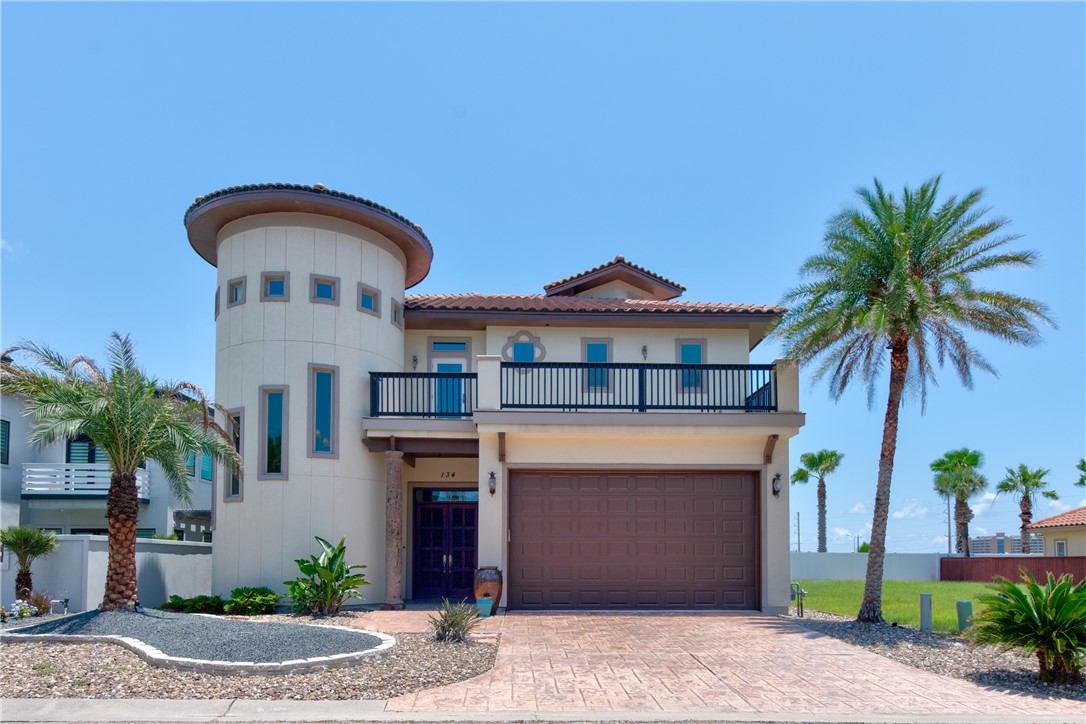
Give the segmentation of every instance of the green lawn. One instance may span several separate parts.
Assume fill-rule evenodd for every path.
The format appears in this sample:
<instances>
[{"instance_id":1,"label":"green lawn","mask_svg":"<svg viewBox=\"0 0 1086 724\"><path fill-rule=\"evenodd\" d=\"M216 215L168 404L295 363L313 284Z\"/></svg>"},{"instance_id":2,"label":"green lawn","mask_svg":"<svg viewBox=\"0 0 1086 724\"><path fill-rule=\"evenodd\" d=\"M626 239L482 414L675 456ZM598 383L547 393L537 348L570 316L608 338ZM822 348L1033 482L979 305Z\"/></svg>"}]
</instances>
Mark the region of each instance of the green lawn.
<instances>
[{"instance_id":1,"label":"green lawn","mask_svg":"<svg viewBox=\"0 0 1086 724\"><path fill-rule=\"evenodd\" d=\"M917 629L920 625L920 593L932 593L933 629L941 632L954 633L958 632L956 605L957 600L973 599L974 614L979 614L982 608L977 600L979 595L992 592L991 584L976 582L961 582L945 581L935 582L883 581L882 604L883 616L886 621ZM864 581L823 581L807 580L798 582L808 594L805 599L805 608L815 610L852 617L857 616L862 598Z\"/></svg>"}]
</instances>

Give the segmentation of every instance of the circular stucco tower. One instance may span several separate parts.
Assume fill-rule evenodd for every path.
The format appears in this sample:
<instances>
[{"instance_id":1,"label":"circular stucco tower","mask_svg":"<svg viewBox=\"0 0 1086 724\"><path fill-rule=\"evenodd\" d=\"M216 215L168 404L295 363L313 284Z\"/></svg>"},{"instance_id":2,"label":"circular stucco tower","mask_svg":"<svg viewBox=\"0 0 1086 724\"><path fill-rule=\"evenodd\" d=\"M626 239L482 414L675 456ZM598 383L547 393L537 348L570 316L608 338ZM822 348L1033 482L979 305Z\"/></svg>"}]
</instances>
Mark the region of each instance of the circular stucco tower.
<instances>
[{"instance_id":1,"label":"circular stucco tower","mask_svg":"<svg viewBox=\"0 0 1086 724\"><path fill-rule=\"evenodd\" d=\"M217 269L215 401L230 411L245 467L240 476L216 469L214 491L213 592L225 596L236 586L267 586L283 592L282 582L299 575L294 560L318 551L313 537L347 541L348 562L367 564L366 601L384 599L385 469L380 456L368 454L362 444L362 419L369 409L368 372L404 370L403 293L428 275L433 248L421 228L397 213L365 199L315 186L260 184L223 189L197 199L183 217L192 247Z\"/></svg>"}]
</instances>

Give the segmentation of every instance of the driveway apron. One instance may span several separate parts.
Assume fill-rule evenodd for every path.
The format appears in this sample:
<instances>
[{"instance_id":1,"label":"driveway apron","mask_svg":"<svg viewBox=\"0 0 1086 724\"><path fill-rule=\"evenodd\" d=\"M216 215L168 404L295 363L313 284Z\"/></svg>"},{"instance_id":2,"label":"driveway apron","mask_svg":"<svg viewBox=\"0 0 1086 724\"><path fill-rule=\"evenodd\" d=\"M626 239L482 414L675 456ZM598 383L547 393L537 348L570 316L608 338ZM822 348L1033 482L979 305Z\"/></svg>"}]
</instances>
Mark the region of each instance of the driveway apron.
<instances>
[{"instance_id":1,"label":"driveway apron","mask_svg":"<svg viewBox=\"0 0 1086 724\"><path fill-rule=\"evenodd\" d=\"M771 615L756 613L602 613L510 614L487 621L487 633L502 633L495 668L474 679L391 699L386 710L402 712L636 712L725 712L795 714L966 715L1082 715L1082 702L1046 699L990 688L918 670Z\"/></svg>"}]
</instances>

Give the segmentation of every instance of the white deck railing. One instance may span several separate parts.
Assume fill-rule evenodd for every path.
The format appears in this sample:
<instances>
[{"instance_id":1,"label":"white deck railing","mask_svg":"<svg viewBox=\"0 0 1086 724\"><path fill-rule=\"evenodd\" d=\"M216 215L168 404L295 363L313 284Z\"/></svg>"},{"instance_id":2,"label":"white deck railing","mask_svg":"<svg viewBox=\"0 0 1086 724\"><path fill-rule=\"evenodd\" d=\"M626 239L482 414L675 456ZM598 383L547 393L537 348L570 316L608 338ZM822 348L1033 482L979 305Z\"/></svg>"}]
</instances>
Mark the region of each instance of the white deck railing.
<instances>
[{"instance_id":1,"label":"white deck railing","mask_svg":"<svg viewBox=\"0 0 1086 724\"><path fill-rule=\"evenodd\" d=\"M22 495L105 498L108 492L113 471L110 465L105 463L23 463ZM149 491L149 476L146 470L140 469L135 473L139 498L147 498Z\"/></svg>"}]
</instances>

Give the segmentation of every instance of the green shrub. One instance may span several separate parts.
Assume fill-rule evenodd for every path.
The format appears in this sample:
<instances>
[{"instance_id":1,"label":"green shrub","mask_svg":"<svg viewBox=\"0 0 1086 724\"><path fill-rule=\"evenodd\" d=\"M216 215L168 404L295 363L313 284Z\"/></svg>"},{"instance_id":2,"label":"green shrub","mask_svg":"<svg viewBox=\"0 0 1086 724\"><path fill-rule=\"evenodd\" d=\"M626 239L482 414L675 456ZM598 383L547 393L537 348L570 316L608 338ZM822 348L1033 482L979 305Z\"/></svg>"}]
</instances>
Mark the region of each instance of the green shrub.
<instances>
[{"instance_id":1,"label":"green shrub","mask_svg":"<svg viewBox=\"0 0 1086 724\"><path fill-rule=\"evenodd\" d=\"M468 604L466 600L454 605L447 599L443 599L441 607L436 614L429 617L429 621L433 638L440 642L463 642L467 640L470 633L479 622L480 618L477 608L473 605Z\"/></svg>"},{"instance_id":2,"label":"green shrub","mask_svg":"<svg viewBox=\"0 0 1086 724\"><path fill-rule=\"evenodd\" d=\"M176 595L171 595L168 601L159 606L159 610L174 611L186 613L203 613L220 615L224 613L224 601L217 595L212 596L202 595L186 599Z\"/></svg>"},{"instance_id":3,"label":"green shrub","mask_svg":"<svg viewBox=\"0 0 1086 724\"><path fill-rule=\"evenodd\" d=\"M1057 580L1050 571L1047 575L1047 582L1041 587L1028 570L1022 569L1024 587L1001 577L996 578L996 593L982 596L981 600L988 608L975 617L975 624L970 633L976 643L997 645L1005 649L1019 648L1037 656L1040 679L1057 683L1076 683L1082 680L1081 669L1086 653L1086 579L1076 585L1070 573Z\"/></svg>"},{"instance_id":4,"label":"green shrub","mask_svg":"<svg viewBox=\"0 0 1086 724\"><path fill-rule=\"evenodd\" d=\"M172 540L174 541L179 540L177 533L171 533L167 535L161 534L155 534L151 535L151 539L156 540Z\"/></svg>"},{"instance_id":5,"label":"green shrub","mask_svg":"<svg viewBox=\"0 0 1086 724\"><path fill-rule=\"evenodd\" d=\"M345 563L345 538L341 539L336 547L317 535L316 539L323 549L319 558L311 555L308 559L295 559L296 563L302 575L292 581L284 581L288 587L293 609L297 612L324 615L338 613L344 600L350 597L363 598L357 587L370 584L362 573L352 573L352 571L367 568L363 565L349 565Z\"/></svg>"},{"instance_id":6,"label":"green shrub","mask_svg":"<svg viewBox=\"0 0 1086 724\"><path fill-rule=\"evenodd\" d=\"M231 599L225 603L225 612L229 614L249 616L275 613L279 597L267 587L240 587L234 589L231 594Z\"/></svg>"}]
</instances>

